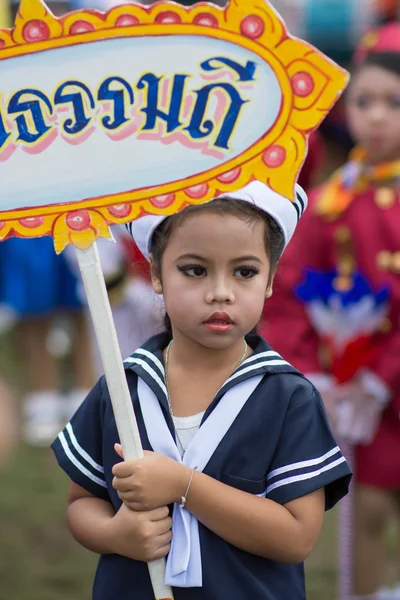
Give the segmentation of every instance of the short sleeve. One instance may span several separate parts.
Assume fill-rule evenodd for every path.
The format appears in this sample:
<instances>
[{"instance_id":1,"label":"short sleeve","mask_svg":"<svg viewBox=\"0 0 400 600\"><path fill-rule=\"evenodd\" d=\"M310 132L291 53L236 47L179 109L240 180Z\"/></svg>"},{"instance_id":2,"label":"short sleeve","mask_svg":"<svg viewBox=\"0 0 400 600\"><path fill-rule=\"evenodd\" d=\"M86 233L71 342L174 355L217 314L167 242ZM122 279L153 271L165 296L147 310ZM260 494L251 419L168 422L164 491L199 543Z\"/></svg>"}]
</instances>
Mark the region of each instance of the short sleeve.
<instances>
[{"instance_id":1,"label":"short sleeve","mask_svg":"<svg viewBox=\"0 0 400 600\"><path fill-rule=\"evenodd\" d=\"M314 388L308 388L313 390L311 395L296 392L293 396L288 408L279 441L270 470L267 476L267 490L266 497L282 504L307 495L321 488L325 488L326 502L326 510L332 508L341 498L347 494L351 476L351 470L332 434L320 395Z\"/></svg>"},{"instance_id":2,"label":"short sleeve","mask_svg":"<svg viewBox=\"0 0 400 600\"><path fill-rule=\"evenodd\" d=\"M102 454L102 421L101 414L102 380L98 381L71 420L61 432L51 446L61 467L67 474L73 482L79 485L93 495L102 499L109 500L104 473Z\"/></svg>"}]
</instances>

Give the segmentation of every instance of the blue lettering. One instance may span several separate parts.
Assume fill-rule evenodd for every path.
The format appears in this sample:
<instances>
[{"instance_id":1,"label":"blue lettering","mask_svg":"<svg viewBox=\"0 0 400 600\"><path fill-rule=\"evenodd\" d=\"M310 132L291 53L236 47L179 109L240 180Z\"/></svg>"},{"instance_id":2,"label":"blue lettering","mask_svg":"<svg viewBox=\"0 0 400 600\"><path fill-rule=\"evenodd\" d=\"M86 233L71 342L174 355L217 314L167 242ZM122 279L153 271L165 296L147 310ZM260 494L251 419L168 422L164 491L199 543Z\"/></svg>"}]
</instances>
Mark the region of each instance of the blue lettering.
<instances>
[{"instance_id":1,"label":"blue lettering","mask_svg":"<svg viewBox=\"0 0 400 600\"><path fill-rule=\"evenodd\" d=\"M92 110L96 107L92 93L86 85L78 81L68 81L60 86L56 91L54 98L54 103L57 105L64 104L71 102L73 106L75 121L70 118L65 120L63 127L68 134L76 134L82 132L88 125L93 117L86 116L83 96L82 92L63 93L65 89L72 86L80 88L86 95L89 101L89 105Z\"/></svg>"},{"instance_id":2,"label":"blue lettering","mask_svg":"<svg viewBox=\"0 0 400 600\"><path fill-rule=\"evenodd\" d=\"M50 115L54 112L49 100L42 92L32 89L23 89L13 95L9 102L8 109L8 114L14 114L22 112L30 112L35 129L35 131L30 131L26 116L22 114L16 117L15 121L17 125L19 135L17 139L23 142L30 144L34 143L40 139L51 127L46 125L42 110L41 102L44 103L48 110ZM26 95L29 95L40 99L21 101L21 98Z\"/></svg>"},{"instance_id":3,"label":"blue lettering","mask_svg":"<svg viewBox=\"0 0 400 600\"><path fill-rule=\"evenodd\" d=\"M109 115L102 118L102 122L105 128L111 130L115 130L128 121L128 119L125 115L125 104L126 92L128 93L130 105L134 104L134 95L131 85L120 77L110 77L101 84L98 93L98 100L109 100L114 103L113 114L114 118L113 121ZM110 88L113 82L117 82L122 85L124 89L112 90Z\"/></svg>"},{"instance_id":4,"label":"blue lettering","mask_svg":"<svg viewBox=\"0 0 400 600\"><path fill-rule=\"evenodd\" d=\"M167 125L167 132L170 133L182 125L179 119L183 97L185 82L189 75L175 75L173 79L173 84L169 109L165 112L159 109L159 85L162 77L156 77L153 73L149 73L141 77L137 85L138 89L143 89L147 84L147 106L140 110L146 114L146 122L142 130L151 130L155 128L157 118L164 120Z\"/></svg>"},{"instance_id":5,"label":"blue lettering","mask_svg":"<svg viewBox=\"0 0 400 600\"><path fill-rule=\"evenodd\" d=\"M256 69L256 65L253 61L248 61L245 66L240 65L239 63L231 59L222 57L215 57L203 62L200 66L203 70L208 71L213 71L221 69L225 66L235 71L238 75L238 81L246 82L254 80L254 76Z\"/></svg>"},{"instance_id":6,"label":"blue lettering","mask_svg":"<svg viewBox=\"0 0 400 600\"><path fill-rule=\"evenodd\" d=\"M229 141L238 118L242 107L247 101L242 99L240 95L233 85L226 83L218 83L205 86L201 89L195 91L197 98L195 106L190 123L186 128L192 138L197 139L204 138L211 134L214 128L214 123L210 120L203 121L207 107L210 94L216 89L223 89L230 97L231 102L228 110L214 144L218 148L229 149Z\"/></svg>"}]
</instances>

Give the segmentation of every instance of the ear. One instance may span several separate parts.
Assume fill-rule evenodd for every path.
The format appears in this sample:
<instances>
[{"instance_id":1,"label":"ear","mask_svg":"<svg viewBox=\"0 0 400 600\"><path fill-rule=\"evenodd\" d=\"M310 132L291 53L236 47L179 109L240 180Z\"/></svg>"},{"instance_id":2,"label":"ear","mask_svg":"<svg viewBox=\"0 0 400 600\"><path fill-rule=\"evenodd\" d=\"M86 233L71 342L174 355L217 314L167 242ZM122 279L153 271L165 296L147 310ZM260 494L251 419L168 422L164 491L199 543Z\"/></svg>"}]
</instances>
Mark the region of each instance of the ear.
<instances>
[{"instance_id":1,"label":"ear","mask_svg":"<svg viewBox=\"0 0 400 600\"><path fill-rule=\"evenodd\" d=\"M265 295L265 299L267 300L272 296L273 292L273 285L275 274L275 272L271 277L271 279L268 285Z\"/></svg>"},{"instance_id":2,"label":"ear","mask_svg":"<svg viewBox=\"0 0 400 600\"><path fill-rule=\"evenodd\" d=\"M270 285L269 285L266 291L265 298L268 299L272 296L273 292L272 284Z\"/></svg>"},{"instance_id":3,"label":"ear","mask_svg":"<svg viewBox=\"0 0 400 600\"><path fill-rule=\"evenodd\" d=\"M163 291L161 279L155 266L152 254L149 254L150 264L150 270L152 286L156 294L162 295Z\"/></svg>"}]
</instances>

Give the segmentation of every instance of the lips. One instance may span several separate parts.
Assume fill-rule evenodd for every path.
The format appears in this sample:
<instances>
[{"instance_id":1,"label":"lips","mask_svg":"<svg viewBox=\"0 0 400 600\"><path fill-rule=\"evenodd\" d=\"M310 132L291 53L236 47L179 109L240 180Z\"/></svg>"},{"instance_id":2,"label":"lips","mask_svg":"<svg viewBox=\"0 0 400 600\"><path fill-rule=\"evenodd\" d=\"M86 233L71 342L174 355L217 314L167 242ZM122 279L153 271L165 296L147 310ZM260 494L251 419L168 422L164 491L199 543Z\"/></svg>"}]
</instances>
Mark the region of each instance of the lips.
<instances>
[{"instance_id":1,"label":"lips","mask_svg":"<svg viewBox=\"0 0 400 600\"><path fill-rule=\"evenodd\" d=\"M234 322L228 314L224 312L214 312L205 322L205 324L220 325L233 325Z\"/></svg>"}]
</instances>

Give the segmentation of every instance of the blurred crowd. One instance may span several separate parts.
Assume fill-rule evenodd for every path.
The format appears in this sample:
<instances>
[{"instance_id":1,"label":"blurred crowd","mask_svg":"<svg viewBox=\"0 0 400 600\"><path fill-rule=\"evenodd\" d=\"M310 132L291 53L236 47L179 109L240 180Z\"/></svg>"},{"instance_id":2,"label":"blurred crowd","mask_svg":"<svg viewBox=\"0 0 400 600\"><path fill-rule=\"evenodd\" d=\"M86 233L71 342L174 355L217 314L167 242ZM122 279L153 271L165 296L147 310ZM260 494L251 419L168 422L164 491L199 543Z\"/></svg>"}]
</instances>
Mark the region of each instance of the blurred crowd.
<instances>
[{"instance_id":1,"label":"blurred crowd","mask_svg":"<svg viewBox=\"0 0 400 600\"><path fill-rule=\"evenodd\" d=\"M354 567L355 598L400 600L400 550L398 578L388 587L383 575L385 560L384 535L390 519L400 521L400 381L398 364L400 353L400 31L400 2L396 0L272 0L293 34L307 40L354 73L354 84L310 140L309 153L299 180L310 196L309 213L283 260L276 279L274 296L268 301L260 331L273 346L312 380L322 393L333 428L351 454L356 475L356 537ZM0 333L13 338L27 377L11 390L3 382L0 392L0 462L16 438L32 445L47 445L73 413L102 371L73 248L56 257L49 237L37 240L8 240L0 245ZM123 228L114 228L115 243L99 240L99 250L123 358L163 327L161 301L152 291L147 264ZM114 0L47 1L55 15L77 8L95 8L103 10L120 3ZM11 24L19 3L0 0L0 25ZM68 375L60 370L60 359L70 356ZM195 2L180 0L187 7ZM223 7L222 0L213 2Z\"/></svg>"}]
</instances>

